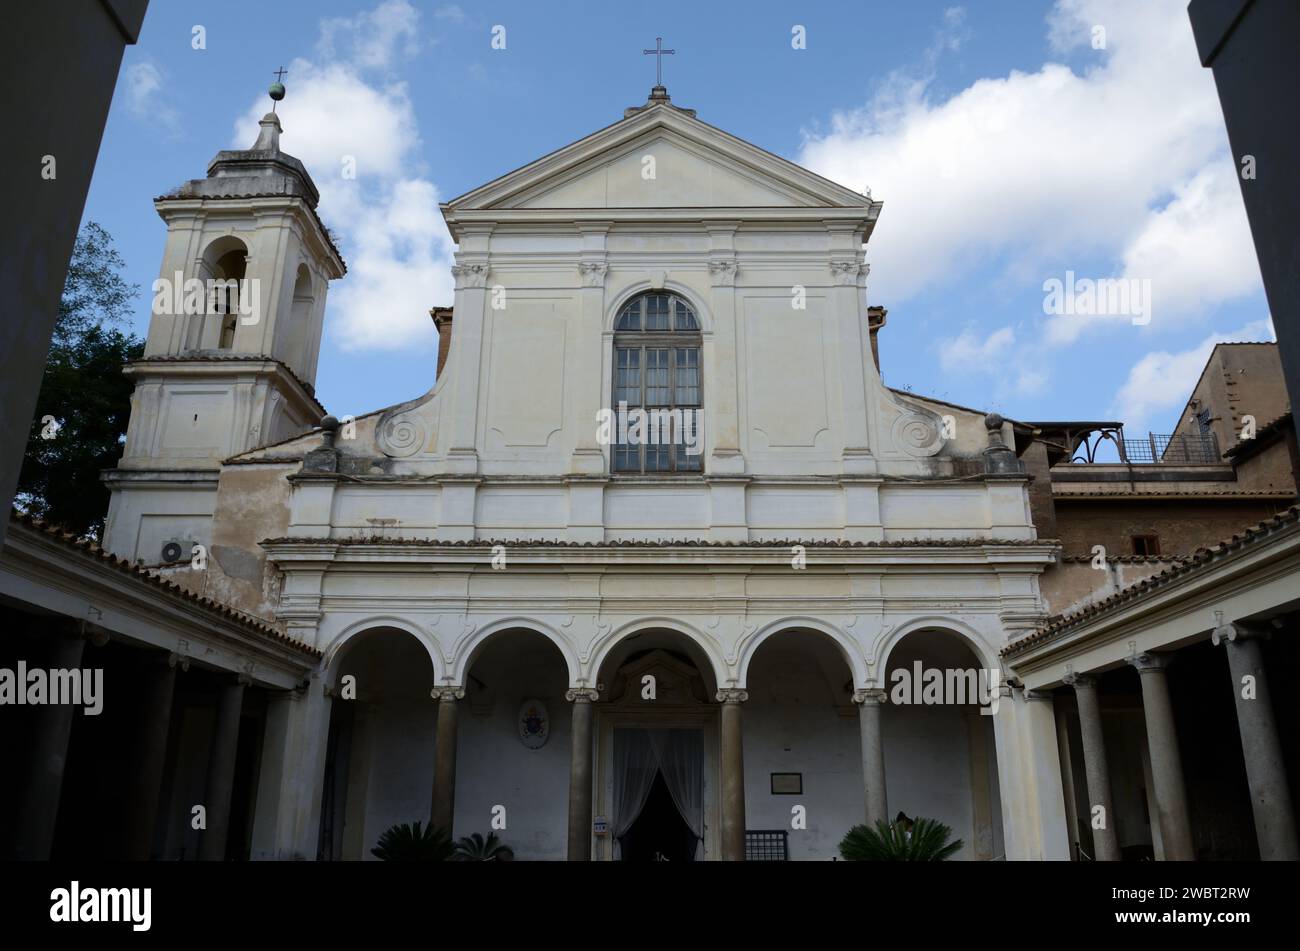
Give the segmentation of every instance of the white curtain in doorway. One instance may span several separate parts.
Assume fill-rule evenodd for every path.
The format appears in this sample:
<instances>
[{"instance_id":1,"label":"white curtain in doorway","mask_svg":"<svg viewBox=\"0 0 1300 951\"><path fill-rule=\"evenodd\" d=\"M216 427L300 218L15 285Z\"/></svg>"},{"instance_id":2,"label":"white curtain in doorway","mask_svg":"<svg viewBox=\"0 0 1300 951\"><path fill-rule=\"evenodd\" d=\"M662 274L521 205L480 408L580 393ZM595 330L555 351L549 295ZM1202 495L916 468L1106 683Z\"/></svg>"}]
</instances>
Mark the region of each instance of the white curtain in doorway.
<instances>
[{"instance_id":1,"label":"white curtain in doorway","mask_svg":"<svg viewBox=\"0 0 1300 951\"><path fill-rule=\"evenodd\" d=\"M657 755L660 772L679 812L695 837L697 845L703 839L703 736L699 729L656 729L649 731L651 742Z\"/></svg>"},{"instance_id":2,"label":"white curtain in doorway","mask_svg":"<svg viewBox=\"0 0 1300 951\"><path fill-rule=\"evenodd\" d=\"M648 797L658 770L658 757L648 731L636 729L616 729L614 733L613 766L613 836L615 844L630 828L640 814Z\"/></svg>"}]
</instances>

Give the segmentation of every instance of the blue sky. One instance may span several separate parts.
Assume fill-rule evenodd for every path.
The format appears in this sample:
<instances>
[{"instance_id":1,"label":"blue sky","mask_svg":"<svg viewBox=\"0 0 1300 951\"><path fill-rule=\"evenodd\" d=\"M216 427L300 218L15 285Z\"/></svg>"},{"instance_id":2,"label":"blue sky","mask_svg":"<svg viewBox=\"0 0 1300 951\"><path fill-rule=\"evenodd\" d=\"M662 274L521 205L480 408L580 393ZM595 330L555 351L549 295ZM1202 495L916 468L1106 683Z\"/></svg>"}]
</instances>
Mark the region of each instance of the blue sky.
<instances>
[{"instance_id":1,"label":"blue sky","mask_svg":"<svg viewBox=\"0 0 1300 951\"><path fill-rule=\"evenodd\" d=\"M1119 418L1135 429L1169 432L1216 339L1274 339L1211 75L1198 64L1182 0L791 3L449 3L408 0L281 2L153 0L139 44L127 51L85 213L111 231L138 284L137 333L147 328L150 283L158 274L165 232L150 199L203 172L216 150L252 144L273 68L287 66L283 148L305 160L322 191L321 216L339 237L351 273L331 286L317 388L330 412L357 414L417 396L432 386L436 336L426 310L451 302L450 243L436 205L619 119L625 107L643 102L654 79L653 58L640 55L660 34L676 54L665 58L665 82L677 104L697 109L701 119L885 202L869 251L868 301L890 308L880 352L887 384L1028 420ZM1149 291L1149 322L1115 317L1071 318L1044 314L1044 283L1122 277ZM338 174L345 154L358 161L355 181ZM506 49L492 49L492 28L505 26ZM791 46L796 24L806 28L806 49ZM193 49L194 26L203 26L206 49Z\"/></svg>"}]
</instances>

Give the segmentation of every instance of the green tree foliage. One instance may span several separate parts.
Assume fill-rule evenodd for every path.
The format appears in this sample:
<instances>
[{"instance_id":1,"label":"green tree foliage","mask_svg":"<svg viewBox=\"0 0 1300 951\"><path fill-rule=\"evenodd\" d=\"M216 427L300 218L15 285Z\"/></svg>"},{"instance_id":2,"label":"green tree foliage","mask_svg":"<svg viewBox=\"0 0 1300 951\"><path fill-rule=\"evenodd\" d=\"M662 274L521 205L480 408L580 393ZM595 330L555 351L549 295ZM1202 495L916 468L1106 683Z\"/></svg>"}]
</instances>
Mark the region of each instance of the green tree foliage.
<instances>
[{"instance_id":1,"label":"green tree foliage","mask_svg":"<svg viewBox=\"0 0 1300 951\"><path fill-rule=\"evenodd\" d=\"M128 285L120 274L125 265L109 234L95 222L88 222L79 234L70 264L19 480L16 506L80 536L101 537L110 494L99 478L102 470L117 465L130 412L131 383L122 373L123 364L142 355L144 342L114 327L129 323L132 302L139 294L138 285Z\"/></svg>"},{"instance_id":2,"label":"green tree foliage","mask_svg":"<svg viewBox=\"0 0 1300 951\"><path fill-rule=\"evenodd\" d=\"M879 819L874 830L864 825L858 825L849 830L839 846L840 855L847 861L944 861L960 850L963 844L961 839L950 841L952 829L934 819L916 818L909 832L903 823L890 823Z\"/></svg>"}]
</instances>

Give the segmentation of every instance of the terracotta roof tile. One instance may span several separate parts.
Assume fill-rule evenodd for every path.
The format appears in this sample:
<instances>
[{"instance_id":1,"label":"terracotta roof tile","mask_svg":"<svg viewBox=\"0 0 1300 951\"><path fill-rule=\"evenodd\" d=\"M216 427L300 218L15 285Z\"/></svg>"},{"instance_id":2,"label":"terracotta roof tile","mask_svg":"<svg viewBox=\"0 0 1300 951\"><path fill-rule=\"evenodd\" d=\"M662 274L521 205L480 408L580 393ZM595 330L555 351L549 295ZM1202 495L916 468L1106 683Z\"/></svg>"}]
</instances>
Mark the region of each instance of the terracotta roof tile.
<instances>
[{"instance_id":1,"label":"terracotta roof tile","mask_svg":"<svg viewBox=\"0 0 1300 951\"><path fill-rule=\"evenodd\" d=\"M507 539L447 540L420 538L400 538L373 535L342 538L284 537L263 540L261 545L314 544L335 546L360 545L397 545L419 547L484 548L498 546L520 548L573 548L577 549L694 547L699 548L766 548L799 545L842 549L922 547L948 547L961 548L1014 546L1019 547L1060 545L1057 540L1013 540L982 538L956 539L913 539L890 541L852 541L829 539L787 539L735 542L715 542L703 540L617 540L598 542L580 542L548 539L532 540Z\"/></svg>"},{"instance_id":2,"label":"terracotta roof tile","mask_svg":"<svg viewBox=\"0 0 1300 951\"><path fill-rule=\"evenodd\" d=\"M1075 611L1051 617L1043 627L1003 648L1000 656L1011 657L1021 653L1040 643L1052 639L1082 622L1113 610L1177 579L1205 567L1228 554L1245 546L1257 543L1282 527L1300 522L1300 505L1292 507L1209 548L1202 548L1168 568L1148 578L1129 586L1102 600Z\"/></svg>"},{"instance_id":3,"label":"terracotta roof tile","mask_svg":"<svg viewBox=\"0 0 1300 951\"><path fill-rule=\"evenodd\" d=\"M289 637L260 619L231 608L207 597L196 594L150 570L107 552L92 540L78 537L31 515L12 510L10 514L10 522L36 531L62 544L65 548L182 599L229 620L254 633L271 639L280 644L316 658L323 656L321 651L302 642Z\"/></svg>"},{"instance_id":4,"label":"terracotta roof tile","mask_svg":"<svg viewBox=\"0 0 1300 951\"><path fill-rule=\"evenodd\" d=\"M1138 564L1151 563L1178 563L1186 560L1186 556L1158 555L1154 556L1132 555L1112 555L1105 558L1106 563ZM1091 563L1095 556L1089 555L1068 555L1059 559L1063 563Z\"/></svg>"},{"instance_id":5,"label":"terracotta roof tile","mask_svg":"<svg viewBox=\"0 0 1300 951\"><path fill-rule=\"evenodd\" d=\"M1077 491L1063 491L1053 488L1052 495L1054 499L1087 499L1105 498L1109 499L1192 498L1265 499L1292 498L1295 494L1281 489L1270 491L1235 490L1212 489L1204 491L1184 488L1176 489L1165 488L1148 491L1116 491L1112 492L1095 490Z\"/></svg>"},{"instance_id":6,"label":"terracotta roof tile","mask_svg":"<svg viewBox=\"0 0 1300 951\"><path fill-rule=\"evenodd\" d=\"M1248 454L1248 451L1262 445L1275 435L1283 432L1292 419L1292 413L1288 411L1276 417L1257 429L1253 439L1239 441L1223 453L1227 457L1234 457L1239 455Z\"/></svg>"}]
</instances>

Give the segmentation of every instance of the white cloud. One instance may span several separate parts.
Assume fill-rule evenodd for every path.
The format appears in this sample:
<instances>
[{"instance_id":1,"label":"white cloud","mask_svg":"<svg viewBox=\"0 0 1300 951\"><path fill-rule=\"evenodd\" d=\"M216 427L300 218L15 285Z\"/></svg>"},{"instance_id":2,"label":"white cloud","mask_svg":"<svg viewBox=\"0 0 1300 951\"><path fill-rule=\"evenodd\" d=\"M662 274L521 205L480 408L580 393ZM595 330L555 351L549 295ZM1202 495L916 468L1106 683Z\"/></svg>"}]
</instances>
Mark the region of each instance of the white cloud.
<instances>
[{"instance_id":1,"label":"white cloud","mask_svg":"<svg viewBox=\"0 0 1300 951\"><path fill-rule=\"evenodd\" d=\"M960 376L984 376L996 379L996 396L1001 397L1010 394L1025 396L1041 392L1048 379L1044 372L1029 365L1015 349L1016 339L1015 331L1009 326L999 328L982 339L973 326L966 326L958 336L941 339L938 345L940 365L945 373Z\"/></svg>"},{"instance_id":2,"label":"white cloud","mask_svg":"<svg viewBox=\"0 0 1300 951\"><path fill-rule=\"evenodd\" d=\"M1123 253L1124 277L1152 280L1153 320L1156 308L1182 314L1203 310L1206 304L1246 295L1262 285L1253 240L1242 206L1236 175L1229 161L1206 167L1176 189L1174 198L1166 207L1149 215L1143 227L1129 242Z\"/></svg>"},{"instance_id":3,"label":"white cloud","mask_svg":"<svg viewBox=\"0 0 1300 951\"><path fill-rule=\"evenodd\" d=\"M807 137L798 161L856 190L868 186L886 205L872 240L873 295L896 303L924 289L977 272L989 282L1003 276L1034 287L1058 273L1089 256L1149 276L1162 287L1153 324L1192 309L1200 311L1259 285L1242 203L1233 185L1222 118L1211 74L1199 65L1183 0L1059 0L1048 17L1049 37L1055 51L1096 59L1083 73L1050 61L1036 70L980 80L945 100L932 95L934 48L945 49L952 24L945 19L938 44L925 54L920 73L893 73L865 108L833 116L829 131ZM1106 26L1107 50L1091 50L1092 26ZM1169 253L1187 256L1184 263L1164 259Z\"/></svg>"},{"instance_id":4,"label":"white cloud","mask_svg":"<svg viewBox=\"0 0 1300 951\"><path fill-rule=\"evenodd\" d=\"M449 4L440 7L434 11L434 18L442 20L446 20L457 24L465 22L467 18L465 13L459 5L455 4Z\"/></svg>"},{"instance_id":5,"label":"white cloud","mask_svg":"<svg viewBox=\"0 0 1300 951\"><path fill-rule=\"evenodd\" d=\"M372 10L362 12L352 17L325 18L321 21L318 54L325 60L343 59L360 69L392 69L400 56L412 56L418 49L419 33L418 28L419 12L406 0L386 0Z\"/></svg>"},{"instance_id":6,"label":"white cloud","mask_svg":"<svg viewBox=\"0 0 1300 951\"><path fill-rule=\"evenodd\" d=\"M373 9L349 18L323 19L317 60L297 59L289 67L288 93L277 109L283 124L282 148L306 164L321 193L319 211L324 221L339 234L349 273L331 288L326 327L343 350L400 350L437 342L428 315L429 307L451 303L454 288L450 273L453 246L438 207L439 190L423 173L418 124L406 84L390 78L403 59L415 52L420 13L405 0L388 0ZM235 147L246 148L256 139L258 121L267 108L263 98L252 105L236 124ZM355 169L355 177L345 177L345 169Z\"/></svg>"},{"instance_id":7,"label":"white cloud","mask_svg":"<svg viewBox=\"0 0 1300 951\"><path fill-rule=\"evenodd\" d=\"M165 131L174 135L180 132L180 115L167 101L163 75L155 64L146 59L129 65L123 70L122 77L126 104L131 113L140 119L158 124Z\"/></svg>"},{"instance_id":8,"label":"white cloud","mask_svg":"<svg viewBox=\"0 0 1300 951\"><path fill-rule=\"evenodd\" d=\"M1208 336L1193 348L1179 352L1154 351L1141 358L1131 369L1112 402L1109 412L1112 418L1122 421L1134 432L1145 429L1159 413L1180 409L1189 397L1215 345L1222 342L1276 340L1271 320L1264 319L1227 333L1215 333Z\"/></svg>"},{"instance_id":9,"label":"white cloud","mask_svg":"<svg viewBox=\"0 0 1300 951\"><path fill-rule=\"evenodd\" d=\"M1015 339L1014 330L1009 326L998 329L981 340L972 327L966 327L956 338L946 338L940 341L939 348L940 362L944 372L987 372L997 368L997 364L1008 356Z\"/></svg>"},{"instance_id":10,"label":"white cloud","mask_svg":"<svg viewBox=\"0 0 1300 951\"><path fill-rule=\"evenodd\" d=\"M438 206L439 196L434 184L420 178L395 181L377 203L363 203L359 198L348 210L351 255L348 276L332 290L329 304L339 345L345 350L401 350L417 343L431 344L435 339L428 310L436 304L450 304L454 293L450 272L452 246Z\"/></svg>"},{"instance_id":11,"label":"white cloud","mask_svg":"<svg viewBox=\"0 0 1300 951\"><path fill-rule=\"evenodd\" d=\"M344 157L354 157L358 182L375 177L386 179L411 173L412 155L420 145L418 126L405 83L382 85L371 82L347 62L319 65L300 59L291 63L289 73L296 76L284 99L277 107L283 128L281 147L306 163L323 195L340 185ZM238 147L247 149L257 137L259 119L267 110L267 99L261 98L239 120L234 137ZM323 205L322 213L333 211Z\"/></svg>"}]
</instances>

